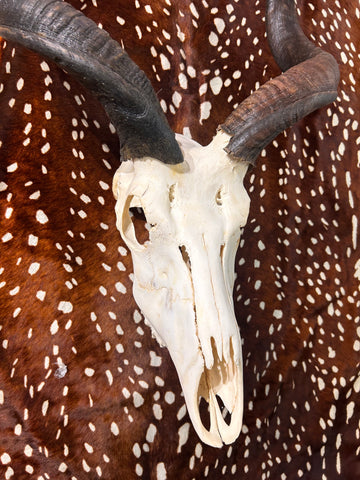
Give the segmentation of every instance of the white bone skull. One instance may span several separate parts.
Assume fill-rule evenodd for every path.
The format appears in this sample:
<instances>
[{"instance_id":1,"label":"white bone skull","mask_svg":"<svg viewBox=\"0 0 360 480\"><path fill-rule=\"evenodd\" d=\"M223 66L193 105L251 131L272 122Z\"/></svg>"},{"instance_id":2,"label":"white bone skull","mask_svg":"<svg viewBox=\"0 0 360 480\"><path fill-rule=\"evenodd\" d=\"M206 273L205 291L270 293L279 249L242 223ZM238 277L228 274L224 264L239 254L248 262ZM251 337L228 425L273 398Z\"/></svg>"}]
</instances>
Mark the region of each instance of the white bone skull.
<instances>
[{"instance_id":1,"label":"white bone skull","mask_svg":"<svg viewBox=\"0 0 360 480\"><path fill-rule=\"evenodd\" d=\"M246 223L250 201L242 183L249 164L229 157L222 148L229 142L229 136L220 131L206 148L181 135L176 135L184 156L184 163L174 166L164 164L155 159L148 158L124 162L115 174L113 188L116 199L117 226L132 255L134 271L134 297L160 344L167 346L178 373L190 417L199 436L204 442L217 447L233 442L240 433L242 423L243 394L241 342L233 307L234 263L242 225ZM130 207L141 207L150 226L149 240L141 245L137 239L129 211ZM202 396L209 403L210 429L205 428L199 412L199 403ZM225 421L220 407L231 414L230 422Z\"/></svg>"}]
</instances>

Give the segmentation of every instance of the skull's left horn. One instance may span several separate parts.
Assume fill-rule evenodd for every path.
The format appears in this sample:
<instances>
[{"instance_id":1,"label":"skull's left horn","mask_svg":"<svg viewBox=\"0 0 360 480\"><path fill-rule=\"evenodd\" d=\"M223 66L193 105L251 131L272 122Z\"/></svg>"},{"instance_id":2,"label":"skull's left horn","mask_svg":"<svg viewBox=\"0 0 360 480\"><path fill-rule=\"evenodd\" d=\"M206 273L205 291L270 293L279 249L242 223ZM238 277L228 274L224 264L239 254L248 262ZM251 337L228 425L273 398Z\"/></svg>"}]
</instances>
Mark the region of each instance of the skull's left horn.
<instances>
[{"instance_id":1,"label":"skull's left horn","mask_svg":"<svg viewBox=\"0 0 360 480\"><path fill-rule=\"evenodd\" d=\"M241 103L219 128L232 136L225 150L234 157L253 163L263 148L267 145L281 132L315 110L335 100L337 96L337 87L339 80L339 70L336 61L332 55L320 49L307 39L300 27L296 12L294 0L267 0L267 33L271 49L275 59L280 67L285 73L267 82Z\"/></svg>"},{"instance_id":2,"label":"skull's left horn","mask_svg":"<svg viewBox=\"0 0 360 480\"><path fill-rule=\"evenodd\" d=\"M100 100L119 135L121 153L124 158L139 158L151 156L165 163L177 164L183 161L182 153L162 111L155 93L147 77L129 57L119 44L93 22L71 6L61 1L47 0L0 0L0 36L17 42L51 59L72 74Z\"/></svg>"}]
</instances>

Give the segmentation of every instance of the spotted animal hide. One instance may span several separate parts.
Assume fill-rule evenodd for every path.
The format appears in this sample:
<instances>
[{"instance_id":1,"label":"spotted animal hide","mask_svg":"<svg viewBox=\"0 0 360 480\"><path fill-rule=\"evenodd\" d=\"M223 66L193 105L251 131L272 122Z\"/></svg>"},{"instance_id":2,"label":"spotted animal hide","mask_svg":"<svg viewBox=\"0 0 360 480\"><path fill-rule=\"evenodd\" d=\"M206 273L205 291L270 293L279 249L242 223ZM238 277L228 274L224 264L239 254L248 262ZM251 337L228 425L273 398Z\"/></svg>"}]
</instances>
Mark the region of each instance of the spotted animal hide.
<instances>
[{"instance_id":1,"label":"spotted animal hide","mask_svg":"<svg viewBox=\"0 0 360 480\"><path fill-rule=\"evenodd\" d=\"M153 338L132 298L132 268L130 256L116 229L111 180L119 163L117 138L99 103L80 85L52 63L12 43L0 40L0 475L4 479L108 480L129 479L258 479L355 480L360 478L359 444L360 286L360 197L359 74L360 8L353 0L297 0L302 25L309 38L335 56L342 72L337 102L313 114L275 139L263 152L244 180L252 203L236 262L235 309L243 343L244 371L244 426L236 443L216 450L200 442L191 425L170 356ZM238 103L267 80L280 73L270 53L265 37L264 0L242 0L73 0L69 2L106 28L150 78L173 130L206 145L217 128ZM147 236L143 219L135 212L134 220L141 235Z\"/></svg>"}]
</instances>

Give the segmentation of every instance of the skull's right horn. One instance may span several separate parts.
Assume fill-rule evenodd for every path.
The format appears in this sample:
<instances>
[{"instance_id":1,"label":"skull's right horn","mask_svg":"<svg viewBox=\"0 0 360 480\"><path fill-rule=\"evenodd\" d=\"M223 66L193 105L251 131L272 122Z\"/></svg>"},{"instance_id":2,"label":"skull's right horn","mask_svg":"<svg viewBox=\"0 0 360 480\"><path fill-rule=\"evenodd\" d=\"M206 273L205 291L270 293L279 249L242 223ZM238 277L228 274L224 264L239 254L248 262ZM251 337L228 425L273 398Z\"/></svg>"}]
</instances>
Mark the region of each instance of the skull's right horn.
<instances>
[{"instance_id":1,"label":"skull's right horn","mask_svg":"<svg viewBox=\"0 0 360 480\"><path fill-rule=\"evenodd\" d=\"M323 51L306 38L299 24L295 6L294 0L267 0L267 34L272 52L279 66L285 73L267 82L241 103L220 127L232 137L225 149L230 155L249 162L254 163L261 150L281 132L315 110L335 100L337 96L337 87L339 80L339 71L337 63L332 55Z\"/></svg>"}]
</instances>

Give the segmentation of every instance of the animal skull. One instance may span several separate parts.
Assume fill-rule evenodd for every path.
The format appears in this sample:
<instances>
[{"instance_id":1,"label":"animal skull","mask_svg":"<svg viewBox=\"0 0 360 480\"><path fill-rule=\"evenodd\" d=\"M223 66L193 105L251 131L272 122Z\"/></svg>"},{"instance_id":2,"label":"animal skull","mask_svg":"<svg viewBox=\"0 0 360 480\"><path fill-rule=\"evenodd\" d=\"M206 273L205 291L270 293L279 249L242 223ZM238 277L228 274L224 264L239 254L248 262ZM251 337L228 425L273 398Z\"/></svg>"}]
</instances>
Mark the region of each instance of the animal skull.
<instances>
[{"instance_id":1,"label":"animal skull","mask_svg":"<svg viewBox=\"0 0 360 480\"><path fill-rule=\"evenodd\" d=\"M213 141L205 147L181 135L176 135L185 160L181 165L167 165L151 158L123 162L115 175L113 187L116 199L117 227L132 253L134 272L134 297L160 344L167 347L177 370L190 416L198 435L204 442L217 447L233 442L240 433L242 423L243 395L241 341L233 307L232 294L234 282L234 262L241 231L247 220L250 201L242 183L249 163L231 159L223 149L229 141L229 136L220 130ZM129 211L130 207L141 207L150 226L149 240L142 244L138 241ZM209 403L210 429L205 428L199 413L199 403L202 396ZM223 417L228 411L232 416L228 424ZM226 407L222 413L220 405Z\"/></svg>"}]
</instances>

